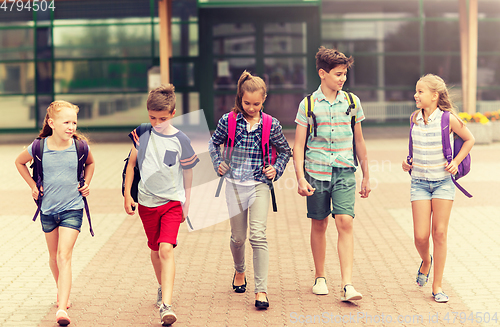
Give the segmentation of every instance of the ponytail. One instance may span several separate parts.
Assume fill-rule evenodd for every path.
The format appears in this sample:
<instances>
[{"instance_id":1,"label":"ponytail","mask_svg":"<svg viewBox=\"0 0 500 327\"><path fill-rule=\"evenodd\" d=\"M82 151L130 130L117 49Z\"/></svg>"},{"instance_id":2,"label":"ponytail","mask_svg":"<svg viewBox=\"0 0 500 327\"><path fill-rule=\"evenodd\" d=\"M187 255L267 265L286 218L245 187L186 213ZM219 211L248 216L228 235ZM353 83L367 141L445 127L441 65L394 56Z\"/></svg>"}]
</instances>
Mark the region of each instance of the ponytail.
<instances>
[{"instance_id":1,"label":"ponytail","mask_svg":"<svg viewBox=\"0 0 500 327\"><path fill-rule=\"evenodd\" d=\"M262 91L263 98L265 99L267 95L267 90L265 82L260 77L252 75L247 71L245 70L241 75L238 81L237 86L237 93L235 101L235 105L232 110L237 113L244 113L242 105L242 98L245 92L249 92L252 93L258 91Z\"/></svg>"}]
</instances>

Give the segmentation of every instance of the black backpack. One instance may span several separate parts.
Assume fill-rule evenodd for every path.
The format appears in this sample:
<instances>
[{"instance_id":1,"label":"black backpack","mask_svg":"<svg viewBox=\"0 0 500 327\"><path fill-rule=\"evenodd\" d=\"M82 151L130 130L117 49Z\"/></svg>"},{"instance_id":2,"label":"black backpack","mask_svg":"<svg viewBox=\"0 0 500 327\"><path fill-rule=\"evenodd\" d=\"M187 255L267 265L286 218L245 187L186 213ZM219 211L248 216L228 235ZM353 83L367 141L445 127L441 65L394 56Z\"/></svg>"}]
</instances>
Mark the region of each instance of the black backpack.
<instances>
[{"instance_id":1,"label":"black backpack","mask_svg":"<svg viewBox=\"0 0 500 327\"><path fill-rule=\"evenodd\" d=\"M36 183L39 195L35 202L37 205L37 209L33 219L34 222L40 213L43 196L40 191L43 184L43 167L42 163L44 143L44 139L39 137L34 140L32 145L33 163L31 166L33 170L32 178ZM78 161L77 168L77 177L80 188L85 184L84 171L85 163L88 157L89 148L87 142L84 140L80 140L74 139L74 143L76 148ZM88 219L91 236L94 236L94 234L91 223L90 211L86 197L83 198L85 209Z\"/></svg>"},{"instance_id":2,"label":"black backpack","mask_svg":"<svg viewBox=\"0 0 500 327\"><path fill-rule=\"evenodd\" d=\"M135 202L138 203L138 184L141 179L139 167L139 160L137 160L134 169L134 177L133 182L131 188L131 195ZM148 123L142 123L139 128L139 138L144 135L142 142L144 142L147 146L151 132L152 125ZM128 165L128 163L130 156L130 151L129 154L125 160L124 159L125 163L122 174L122 195L124 195L126 170ZM146 149L146 146L140 148L141 154L141 158L143 153ZM149 132L145 134L145 132ZM139 154L138 157L139 159Z\"/></svg>"}]
</instances>

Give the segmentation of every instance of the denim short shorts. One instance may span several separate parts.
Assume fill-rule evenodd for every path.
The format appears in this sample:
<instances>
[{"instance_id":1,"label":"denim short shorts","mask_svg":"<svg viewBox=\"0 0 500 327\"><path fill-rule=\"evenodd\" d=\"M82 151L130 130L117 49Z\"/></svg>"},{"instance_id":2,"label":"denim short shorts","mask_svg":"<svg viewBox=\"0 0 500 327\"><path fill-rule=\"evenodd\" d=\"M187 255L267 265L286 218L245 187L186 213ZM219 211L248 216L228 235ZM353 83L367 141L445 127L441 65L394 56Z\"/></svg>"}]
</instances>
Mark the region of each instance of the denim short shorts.
<instances>
[{"instance_id":1,"label":"denim short shorts","mask_svg":"<svg viewBox=\"0 0 500 327\"><path fill-rule=\"evenodd\" d=\"M78 210L69 210L65 211L52 215L48 215L40 214L42 226L42 230L46 233L52 232L55 228L60 227L65 227L75 229L80 231L82 224L83 212L83 208Z\"/></svg>"},{"instance_id":2,"label":"denim short shorts","mask_svg":"<svg viewBox=\"0 0 500 327\"><path fill-rule=\"evenodd\" d=\"M436 181L432 181L417 179L411 179L411 201L422 200L441 199L450 200L454 200L455 194L455 186L452 180L451 176L441 180Z\"/></svg>"},{"instance_id":3,"label":"denim short shorts","mask_svg":"<svg viewBox=\"0 0 500 327\"><path fill-rule=\"evenodd\" d=\"M331 181L322 181L314 179L306 173L305 178L315 190L313 194L307 197L307 217L318 220L322 220L331 214L334 219L336 215L348 215L354 218L355 191L356 189L355 168L336 168L332 168Z\"/></svg>"}]
</instances>

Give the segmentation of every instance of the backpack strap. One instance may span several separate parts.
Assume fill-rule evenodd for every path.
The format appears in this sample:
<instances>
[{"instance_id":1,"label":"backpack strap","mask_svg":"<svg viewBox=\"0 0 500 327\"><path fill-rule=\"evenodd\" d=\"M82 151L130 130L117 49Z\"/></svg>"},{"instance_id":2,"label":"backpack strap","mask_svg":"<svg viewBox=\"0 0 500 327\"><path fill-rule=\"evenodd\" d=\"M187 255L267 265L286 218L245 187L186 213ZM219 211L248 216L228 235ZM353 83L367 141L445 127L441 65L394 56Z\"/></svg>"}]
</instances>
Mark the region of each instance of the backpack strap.
<instances>
[{"instance_id":1,"label":"backpack strap","mask_svg":"<svg viewBox=\"0 0 500 327\"><path fill-rule=\"evenodd\" d=\"M356 146L354 134L354 130L356 122L356 117L358 109L358 107L354 97L353 97L351 92L344 91L344 92L347 96L348 103L349 105L345 115L351 115L351 128L353 136L353 147L352 145L353 153L354 165L358 167L358 163L356 153Z\"/></svg>"},{"instance_id":2,"label":"backpack strap","mask_svg":"<svg viewBox=\"0 0 500 327\"><path fill-rule=\"evenodd\" d=\"M41 188L43 184L43 169L42 162L44 143L44 139L39 137L34 140L32 144L33 164L33 178L36 183L39 192L38 197L35 201L37 208L32 221L35 221L41 211L41 207L43 195L41 191Z\"/></svg>"},{"instance_id":3,"label":"backpack strap","mask_svg":"<svg viewBox=\"0 0 500 327\"><path fill-rule=\"evenodd\" d=\"M306 96L305 100L305 112L308 125L308 129L306 141L310 134L313 134L315 138L316 136L317 138L317 123L316 116L313 111L314 109L314 103L315 101L313 97L312 99L312 94L310 94Z\"/></svg>"},{"instance_id":4,"label":"backpack strap","mask_svg":"<svg viewBox=\"0 0 500 327\"><path fill-rule=\"evenodd\" d=\"M262 131L261 142L263 154L264 167L268 167L271 163L269 156L270 140L270 133L272 125L272 117L264 112L261 112L262 122L262 127L261 125ZM277 206L274 188L272 180L268 180L267 184L269 185L272 200L273 212L277 212Z\"/></svg>"},{"instance_id":5,"label":"backpack strap","mask_svg":"<svg viewBox=\"0 0 500 327\"><path fill-rule=\"evenodd\" d=\"M89 150L87 142L84 140L79 140L75 139L74 141L77 153L78 162L77 171L77 176L79 184L79 187L82 187L85 183L84 169L86 161L87 161L88 155ZM82 197L83 199L86 214L88 219L90 232L93 238L94 234L92 227L91 220L90 211L86 197Z\"/></svg>"},{"instance_id":6,"label":"backpack strap","mask_svg":"<svg viewBox=\"0 0 500 327\"><path fill-rule=\"evenodd\" d=\"M136 162L137 167L141 167L143 161L145 157L145 154L151 133L152 125L149 123L142 123L139 127L139 136L138 134L139 140L138 145L137 164ZM143 146L140 145L142 144Z\"/></svg>"},{"instance_id":7,"label":"backpack strap","mask_svg":"<svg viewBox=\"0 0 500 327\"><path fill-rule=\"evenodd\" d=\"M236 120L237 112L231 111L228 115L228 123L227 140L224 146L224 151L223 155L225 163L229 165L233 152L235 140L236 130L237 121ZM219 180L218 186L216 192L215 197L219 197L224 179L224 176L221 176Z\"/></svg>"},{"instance_id":8,"label":"backpack strap","mask_svg":"<svg viewBox=\"0 0 500 327\"><path fill-rule=\"evenodd\" d=\"M450 111L444 111L441 120L441 126L442 142L443 154L448 164L453 160L453 152L451 148L450 135L449 131L450 129ZM452 180L456 187L465 195L470 198L473 196L463 188L456 180L455 176L452 174Z\"/></svg>"},{"instance_id":9,"label":"backpack strap","mask_svg":"<svg viewBox=\"0 0 500 327\"><path fill-rule=\"evenodd\" d=\"M226 163L229 163L231 159L233 152L235 140L236 130L237 120L236 122L237 113L233 111L231 111L228 115L228 131L227 140L224 151L224 155Z\"/></svg>"},{"instance_id":10,"label":"backpack strap","mask_svg":"<svg viewBox=\"0 0 500 327\"><path fill-rule=\"evenodd\" d=\"M411 160L413 157L413 147L412 134L412 130L414 126L414 121L413 123L415 112L411 114L410 120L410 124L409 139L409 143L408 147L409 149L409 153L407 157L407 163L411 165ZM409 173L411 176L411 170L410 168Z\"/></svg>"}]
</instances>

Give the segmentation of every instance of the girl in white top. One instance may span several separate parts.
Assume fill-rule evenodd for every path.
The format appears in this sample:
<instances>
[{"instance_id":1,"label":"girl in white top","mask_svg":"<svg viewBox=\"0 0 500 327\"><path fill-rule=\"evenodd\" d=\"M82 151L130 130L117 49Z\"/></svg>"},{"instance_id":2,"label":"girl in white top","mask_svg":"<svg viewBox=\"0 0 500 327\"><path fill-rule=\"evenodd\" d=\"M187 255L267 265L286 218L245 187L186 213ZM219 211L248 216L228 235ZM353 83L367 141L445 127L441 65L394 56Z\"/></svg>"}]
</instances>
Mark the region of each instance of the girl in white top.
<instances>
[{"instance_id":1,"label":"girl in white top","mask_svg":"<svg viewBox=\"0 0 500 327\"><path fill-rule=\"evenodd\" d=\"M414 230L414 240L416 248L422 260L416 279L418 285L422 287L426 285L434 261L434 278L432 288L432 294L436 302L447 302L449 298L442 290L442 281L447 252L447 235L449 220L454 198L455 190L451 175L457 174L458 166L470 151L475 141L473 136L454 111L445 82L439 76L428 74L419 79L416 85L415 102L419 110L412 115L414 126L412 130L413 148L413 160L408 163L404 161L401 168L406 172L412 169L411 196ZM450 126L449 133L455 133L465 141L461 150L455 158L448 164L443 154L440 126L443 111L450 111ZM430 244L429 239L431 230L433 241L433 255L430 254Z\"/></svg>"}]
</instances>

